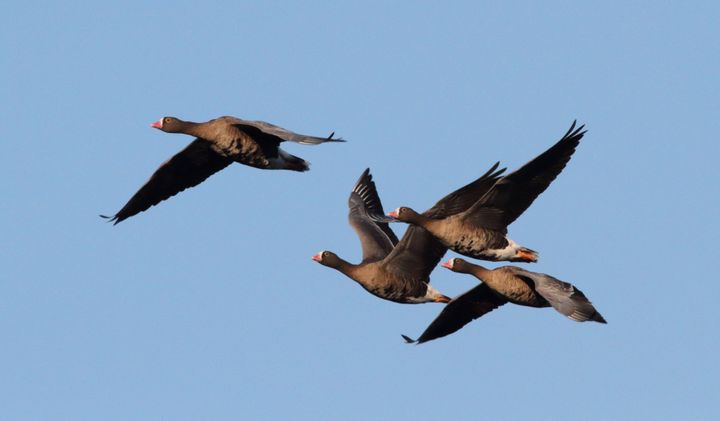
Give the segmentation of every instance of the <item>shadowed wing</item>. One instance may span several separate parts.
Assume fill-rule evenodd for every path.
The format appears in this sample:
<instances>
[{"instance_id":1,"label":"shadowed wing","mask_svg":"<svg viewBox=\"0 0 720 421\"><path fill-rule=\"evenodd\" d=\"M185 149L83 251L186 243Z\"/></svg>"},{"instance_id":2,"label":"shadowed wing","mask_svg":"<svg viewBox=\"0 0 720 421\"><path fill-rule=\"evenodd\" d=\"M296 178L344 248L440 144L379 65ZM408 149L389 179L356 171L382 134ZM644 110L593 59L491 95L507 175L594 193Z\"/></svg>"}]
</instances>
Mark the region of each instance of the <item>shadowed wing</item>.
<instances>
[{"instance_id":1,"label":"shadowed wing","mask_svg":"<svg viewBox=\"0 0 720 421\"><path fill-rule=\"evenodd\" d=\"M426 329L416 341L402 335L409 342L413 342L422 343L449 335L459 330L467 324L474 320L506 303L507 301L493 292L486 284L482 283L470 290L452 299L444 308L441 312Z\"/></svg>"},{"instance_id":2,"label":"shadowed wing","mask_svg":"<svg viewBox=\"0 0 720 421\"><path fill-rule=\"evenodd\" d=\"M575 128L577 122L573 122L572 126L560 141L543 153L517 170L499 179L485 195L468 210L469 217L480 226L493 229L503 230L523 213L560 173L565 167L585 133L582 126Z\"/></svg>"},{"instance_id":3,"label":"shadowed wing","mask_svg":"<svg viewBox=\"0 0 720 421\"><path fill-rule=\"evenodd\" d=\"M160 166L146 183L136 192L122 209L112 218L106 217L116 224L153 206L188 188L196 186L213 174L221 170L234 161L222 156L212 150L210 143L197 138L185 148Z\"/></svg>"},{"instance_id":4,"label":"shadowed wing","mask_svg":"<svg viewBox=\"0 0 720 421\"><path fill-rule=\"evenodd\" d=\"M398 240L396 236L386 223L373 221L368 214L370 212L383 214L384 210L368 167L361 175L353 189L348 200L349 211L348 218L350 224L356 232L360 240L363 253L363 262L377 261L386 257L393 249Z\"/></svg>"},{"instance_id":5,"label":"shadowed wing","mask_svg":"<svg viewBox=\"0 0 720 421\"><path fill-rule=\"evenodd\" d=\"M425 229L415 225L410 225L402 238L392 251L385 259L385 264L386 270L393 272L399 277L415 281L429 282L429 275L448 250Z\"/></svg>"}]
</instances>

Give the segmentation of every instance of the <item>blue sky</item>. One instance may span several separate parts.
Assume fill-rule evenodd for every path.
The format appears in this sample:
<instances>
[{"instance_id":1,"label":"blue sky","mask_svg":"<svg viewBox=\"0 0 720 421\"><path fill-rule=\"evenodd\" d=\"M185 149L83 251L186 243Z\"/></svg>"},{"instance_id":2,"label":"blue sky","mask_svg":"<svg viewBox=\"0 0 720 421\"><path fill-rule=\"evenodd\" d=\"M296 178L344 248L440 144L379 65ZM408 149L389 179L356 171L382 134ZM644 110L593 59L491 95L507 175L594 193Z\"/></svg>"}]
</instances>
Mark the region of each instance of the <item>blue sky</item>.
<instances>
[{"instance_id":1,"label":"blue sky","mask_svg":"<svg viewBox=\"0 0 720 421\"><path fill-rule=\"evenodd\" d=\"M713 265L717 260L719 176L718 170L720 7L714 2L501 2L412 2L203 2L88 4L10 1L0 19L3 66L0 124L4 127L0 211L0 414L3 419L219 419L397 420L408 419L717 419L718 353L716 302L720 292ZM497 160L512 170L546 149L565 132L575 118L589 130L566 170L510 229L511 238L541 253L540 263L525 266L576 284L594 303L610 324L574 323L551 310L504 306L451 336L419 346L404 345L400 333L417 336L442 308L438 304L401 305L374 298L344 276L309 260L316 251L329 248L350 261L360 261L360 244L347 222L347 196L364 167L371 167L386 209L405 204L423 210L450 191L477 177ZM114 227L96 216L116 212L163 160L183 148L191 139L150 129L149 124L165 114L201 122L222 115L265 120L302 133L327 136L332 130L350 142L312 147L289 145L285 149L314 163L309 173L271 172L235 165L166 202ZM450 296L473 287L474 279L439 268L432 274L433 285Z\"/></svg>"}]
</instances>

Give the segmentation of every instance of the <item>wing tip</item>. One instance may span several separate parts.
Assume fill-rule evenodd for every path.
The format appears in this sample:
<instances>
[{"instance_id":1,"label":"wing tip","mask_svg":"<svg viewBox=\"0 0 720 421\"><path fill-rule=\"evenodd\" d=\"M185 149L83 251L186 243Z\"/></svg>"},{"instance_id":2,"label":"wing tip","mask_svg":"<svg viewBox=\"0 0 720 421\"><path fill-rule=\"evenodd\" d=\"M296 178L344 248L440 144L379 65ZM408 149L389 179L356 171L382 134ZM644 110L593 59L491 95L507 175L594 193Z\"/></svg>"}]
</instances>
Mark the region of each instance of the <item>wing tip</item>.
<instances>
[{"instance_id":1,"label":"wing tip","mask_svg":"<svg viewBox=\"0 0 720 421\"><path fill-rule=\"evenodd\" d=\"M491 178L498 178L501 174L505 172L507 168L506 167L499 169L498 168L500 165L500 161L496 161L480 178L482 179Z\"/></svg>"},{"instance_id":2,"label":"wing tip","mask_svg":"<svg viewBox=\"0 0 720 421\"><path fill-rule=\"evenodd\" d=\"M591 320L602 324L607 324L607 322L604 318L599 312L595 311L595 313L591 318Z\"/></svg>"},{"instance_id":3,"label":"wing tip","mask_svg":"<svg viewBox=\"0 0 720 421\"><path fill-rule=\"evenodd\" d=\"M351 192L359 193L362 197L362 191L367 189L372 185L374 185L373 181L373 177L370 172L370 168L368 166L362 173L356 182Z\"/></svg>"},{"instance_id":4,"label":"wing tip","mask_svg":"<svg viewBox=\"0 0 720 421\"><path fill-rule=\"evenodd\" d=\"M585 130L585 123L576 128L577 123L577 119L575 119L570 127L562 139L573 138L579 140L583 137L587 130Z\"/></svg>"},{"instance_id":5,"label":"wing tip","mask_svg":"<svg viewBox=\"0 0 720 421\"><path fill-rule=\"evenodd\" d=\"M403 334L401 334L401 336L405 341L406 344L416 344L420 343L418 341L411 338Z\"/></svg>"},{"instance_id":6,"label":"wing tip","mask_svg":"<svg viewBox=\"0 0 720 421\"><path fill-rule=\"evenodd\" d=\"M343 137L335 138L333 137L335 134L334 130L325 140L327 142L346 142L348 141L342 138Z\"/></svg>"},{"instance_id":7,"label":"wing tip","mask_svg":"<svg viewBox=\"0 0 720 421\"><path fill-rule=\"evenodd\" d=\"M102 218L108 220L105 222L112 222L114 226L115 225L116 225L123 220L119 218L118 215L112 216L102 215L98 215Z\"/></svg>"}]
</instances>

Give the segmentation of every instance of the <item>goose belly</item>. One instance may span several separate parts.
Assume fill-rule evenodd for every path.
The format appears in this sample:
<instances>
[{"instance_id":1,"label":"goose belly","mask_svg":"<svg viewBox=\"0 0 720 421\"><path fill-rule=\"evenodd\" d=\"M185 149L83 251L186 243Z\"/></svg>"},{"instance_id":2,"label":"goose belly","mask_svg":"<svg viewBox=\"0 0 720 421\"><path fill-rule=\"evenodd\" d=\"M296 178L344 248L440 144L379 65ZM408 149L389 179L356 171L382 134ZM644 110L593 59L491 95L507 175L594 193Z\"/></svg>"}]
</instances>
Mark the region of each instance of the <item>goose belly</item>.
<instances>
[{"instance_id":1,"label":"goose belly","mask_svg":"<svg viewBox=\"0 0 720 421\"><path fill-rule=\"evenodd\" d=\"M220 145L217 146L216 151L222 155L232 158L235 161L241 164L262 169L268 169L271 165L269 159L261 148L254 142L245 141L241 140L235 140L226 144Z\"/></svg>"},{"instance_id":2,"label":"goose belly","mask_svg":"<svg viewBox=\"0 0 720 421\"><path fill-rule=\"evenodd\" d=\"M414 304L428 302L429 300L425 299L424 294L418 296L411 291L400 289L396 289L392 287L382 287L380 288L368 288L367 290L372 294L383 299L395 302L409 304Z\"/></svg>"},{"instance_id":3,"label":"goose belly","mask_svg":"<svg viewBox=\"0 0 720 421\"><path fill-rule=\"evenodd\" d=\"M402 281L394 282L371 282L367 284L360 283L367 291L376 296L383 299L399 303L412 304L423 303L433 301L430 299L426 298L427 288L426 284L418 285L413 282L406 282Z\"/></svg>"},{"instance_id":4,"label":"goose belly","mask_svg":"<svg viewBox=\"0 0 720 421\"><path fill-rule=\"evenodd\" d=\"M507 243L503 234L497 233L493 231L477 230L466 231L449 239L445 245L452 250L463 255L474 258L490 260L497 260L493 253L488 253L492 250L505 247Z\"/></svg>"}]
</instances>

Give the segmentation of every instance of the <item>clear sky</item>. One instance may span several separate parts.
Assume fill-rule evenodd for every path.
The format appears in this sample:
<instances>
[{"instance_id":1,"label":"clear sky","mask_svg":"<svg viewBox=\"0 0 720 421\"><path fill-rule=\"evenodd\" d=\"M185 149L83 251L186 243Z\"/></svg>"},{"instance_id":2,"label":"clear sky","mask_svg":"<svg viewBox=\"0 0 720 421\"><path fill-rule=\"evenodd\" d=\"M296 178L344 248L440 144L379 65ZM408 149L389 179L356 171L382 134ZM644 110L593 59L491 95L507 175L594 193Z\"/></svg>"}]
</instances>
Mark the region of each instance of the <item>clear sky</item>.
<instances>
[{"instance_id":1,"label":"clear sky","mask_svg":"<svg viewBox=\"0 0 720 421\"><path fill-rule=\"evenodd\" d=\"M366 420L497 419L719 419L717 274L720 102L720 6L715 2L162 2L77 3L9 1L0 17L2 62L0 122L4 132L0 160L0 418L23 420L237 419ZM541 252L540 263L524 266L576 284L593 302L610 324L576 323L551 310L506 305L446 338L418 346L405 345L399 334L418 335L442 308L439 304L402 305L374 298L349 279L309 260L316 251L329 248L352 262L360 261L360 245L347 222L347 197L360 172L370 166L386 209L407 205L423 210L499 161L514 170L558 140L576 118L589 130L566 170L510 229L512 239ZM235 164L200 185L114 227L96 215L115 213L162 162L185 146L191 138L157 131L148 125L165 114L201 122L222 115L264 120L307 135L341 135L350 142L317 146L287 145L285 149L314 163L309 173L263 171ZM450 296L473 287L475 279L438 268L432 275L433 285Z\"/></svg>"}]
</instances>

